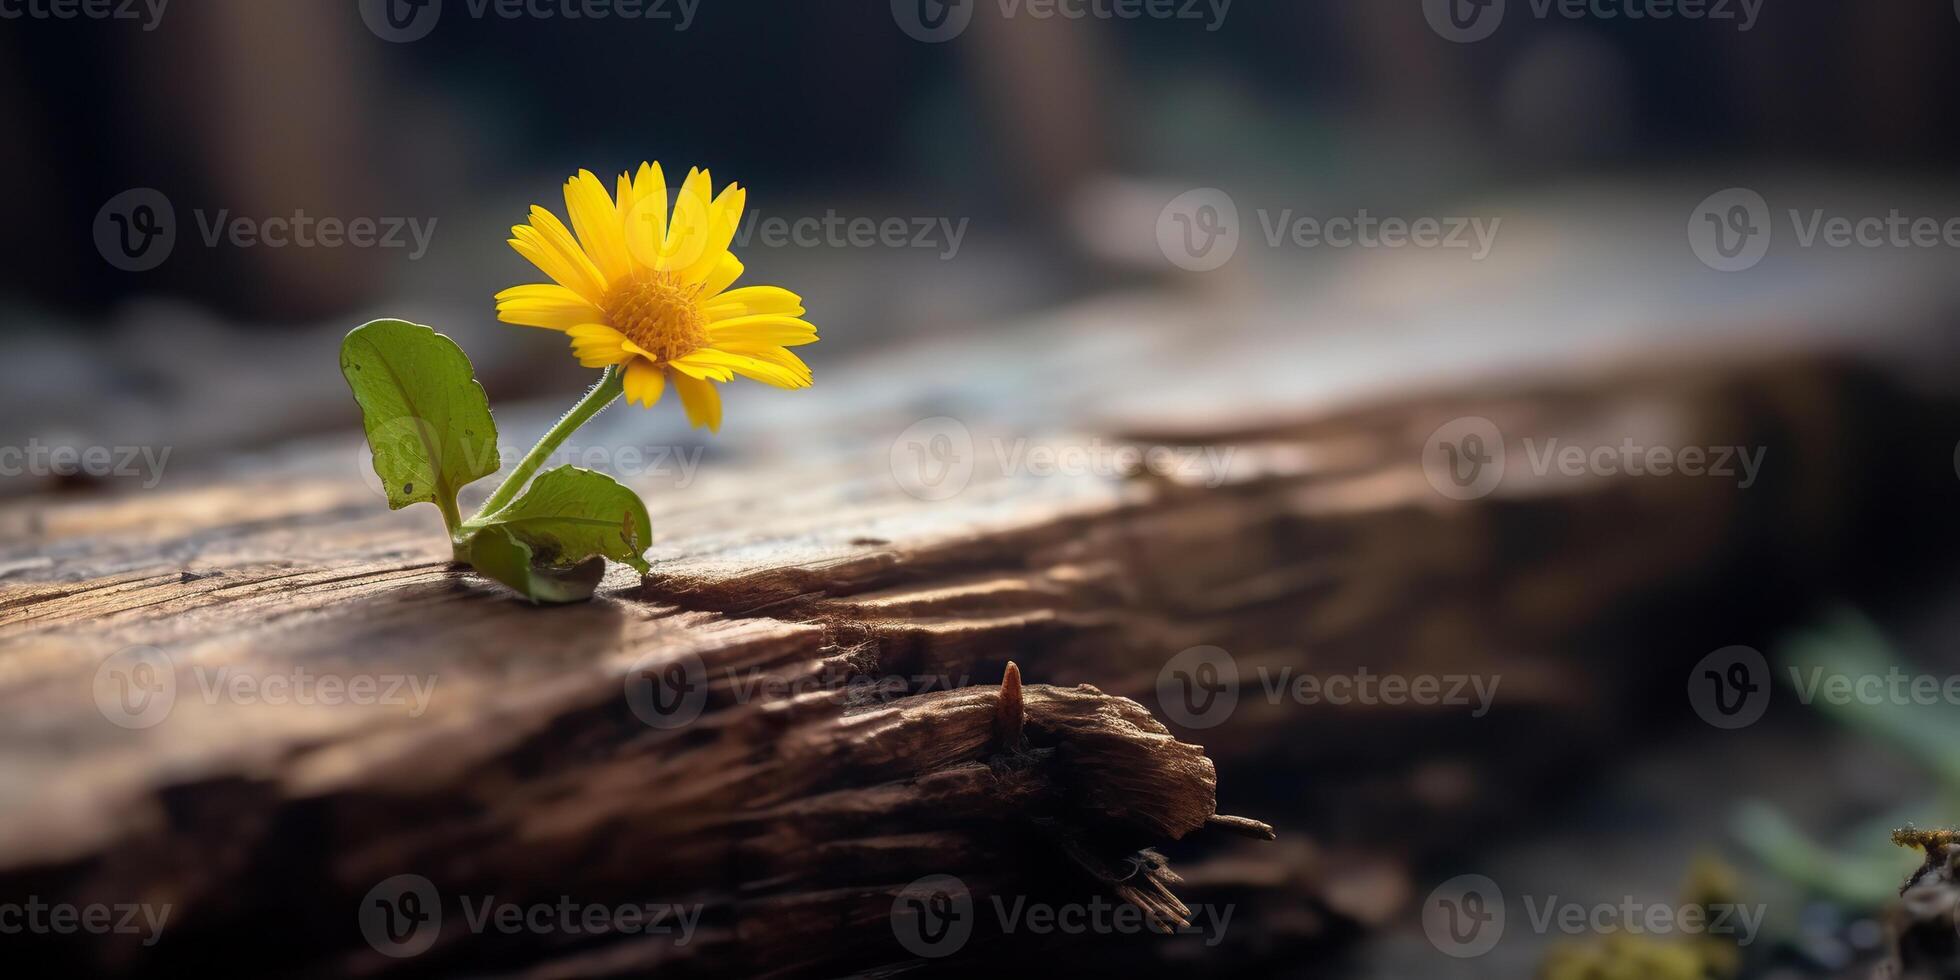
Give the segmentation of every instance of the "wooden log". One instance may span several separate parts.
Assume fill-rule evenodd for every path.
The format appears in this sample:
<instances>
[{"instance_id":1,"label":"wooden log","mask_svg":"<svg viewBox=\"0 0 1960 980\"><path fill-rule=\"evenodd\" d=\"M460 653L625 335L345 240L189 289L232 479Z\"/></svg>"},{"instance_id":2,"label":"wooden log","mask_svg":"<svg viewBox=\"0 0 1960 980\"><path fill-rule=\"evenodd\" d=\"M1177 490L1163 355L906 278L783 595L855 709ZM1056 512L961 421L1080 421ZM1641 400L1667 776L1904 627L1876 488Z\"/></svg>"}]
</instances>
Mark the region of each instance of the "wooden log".
<instances>
[{"instance_id":1,"label":"wooden log","mask_svg":"<svg viewBox=\"0 0 1960 980\"><path fill-rule=\"evenodd\" d=\"M1161 848L1190 855L1190 884L1212 907L1241 909L1240 940L1206 962L1281 959L1389 920L1405 907L1411 868L1539 799L1548 778L1611 746L1703 650L1673 649L1639 660L1595 656L1679 638L1651 611L1707 609L1701 584L1739 568L1833 567L1853 551L1871 482L1905 479L1867 440L1884 423L1952 416L1835 357L1725 361L1250 417L1102 419L1096 436L1002 423L1037 442L1232 449L1214 470L1040 475L979 469L961 494L935 501L907 494L892 472L908 409L817 402L814 446L752 436L683 492L647 488L657 531L646 580L616 567L592 604L535 609L450 564L432 513L387 513L342 452L259 460L198 485L123 496L39 497L6 506L0 564L0 893L171 908L161 941L33 936L21 963L160 974L250 960L259 972L830 975L916 965L895 912L921 878L952 875L978 906L976 937L946 964L981 971L1038 949L1052 961L1164 966L1192 949L1121 936L1054 936L1002 929L991 902L1122 903L1159 928L1194 918ZM1766 492L1745 510L1732 483L1534 474L1517 447L1527 438L1616 445L1632 418L1651 444L1769 446ZM1256 697L1259 668L1501 676L1501 713L1391 705L1329 713ZM668 904L700 914L682 937L469 928L469 903L487 898L526 906ZM1435 491L1422 466L1431 432L1466 415L1491 419L1507 436L1513 473L1488 498L1457 502ZM1169 658L1202 643L1226 649L1242 673L1241 705L1226 723L1198 731L1165 727L1157 695ZM402 874L427 879L444 914L425 951L406 958L362 930L376 910L401 912ZM307 678L401 686L357 703L275 701L264 683ZM1280 843L1248 843L1265 825L1218 815L1221 768L1231 809L1280 824ZM116 700L175 689L164 718Z\"/></svg>"}]
</instances>

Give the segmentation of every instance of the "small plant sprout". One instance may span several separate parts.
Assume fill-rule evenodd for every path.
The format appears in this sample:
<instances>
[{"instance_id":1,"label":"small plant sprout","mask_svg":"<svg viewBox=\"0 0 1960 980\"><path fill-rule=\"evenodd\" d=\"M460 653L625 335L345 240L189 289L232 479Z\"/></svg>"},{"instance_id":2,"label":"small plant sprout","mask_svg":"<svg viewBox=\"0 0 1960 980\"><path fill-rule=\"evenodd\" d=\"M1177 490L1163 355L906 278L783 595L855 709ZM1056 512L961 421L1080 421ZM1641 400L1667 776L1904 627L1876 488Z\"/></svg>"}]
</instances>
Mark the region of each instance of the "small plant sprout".
<instances>
[{"instance_id":1,"label":"small plant sprout","mask_svg":"<svg viewBox=\"0 0 1960 980\"><path fill-rule=\"evenodd\" d=\"M515 226L510 245L553 281L507 289L495 297L500 321L563 333L580 364L603 372L590 390L515 466L474 515L463 519L457 500L462 488L499 470L496 430L486 394L460 346L431 328L398 320L378 320L354 329L343 342L339 362L362 413L374 467L393 509L429 502L441 510L454 559L538 602L578 602L593 595L609 558L646 574L652 521L637 494L602 473L570 466L537 472L570 435L623 395L632 403L651 408L672 387L693 427L719 432L723 408L715 386L741 376L782 388L809 387L811 371L789 348L818 340L798 295L776 286L736 286L744 267L729 251L745 205L746 190L733 183L716 196L708 170L690 170L669 208L669 192L659 164L642 164L636 174L620 174L614 195L590 171L582 171L564 186L571 227L543 207L532 207L529 224Z\"/></svg>"}]
</instances>

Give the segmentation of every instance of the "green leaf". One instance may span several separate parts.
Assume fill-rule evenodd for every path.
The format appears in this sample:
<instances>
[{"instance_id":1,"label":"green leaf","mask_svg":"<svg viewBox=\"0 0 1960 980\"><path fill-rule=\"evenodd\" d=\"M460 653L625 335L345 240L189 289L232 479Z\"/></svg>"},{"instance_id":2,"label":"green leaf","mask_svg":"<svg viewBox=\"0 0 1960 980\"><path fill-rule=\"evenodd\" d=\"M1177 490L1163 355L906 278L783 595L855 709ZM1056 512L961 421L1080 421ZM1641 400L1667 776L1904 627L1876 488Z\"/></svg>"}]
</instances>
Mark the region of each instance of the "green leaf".
<instances>
[{"instance_id":1,"label":"green leaf","mask_svg":"<svg viewBox=\"0 0 1960 980\"><path fill-rule=\"evenodd\" d=\"M604 575L605 563L604 558L594 557L565 569L560 569L538 565L531 547L501 526L492 526L479 531L470 538L470 562L478 572L519 592L535 603L572 603L590 599Z\"/></svg>"},{"instance_id":2,"label":"green leaf","mask_svg":"<svg viewBox=\"0 0 1960 980\"><path fill-rule=\"evenodd\" d=\"M456 497L462 486L495 472L499 465L495 429L485 391L475 379L469 359L455 342L430 328L398 320L378 320L354 329L343 341L339 362L361 411L375 469L393 510L420 502L434 503L441 509L452 533L458 528Z\"/></svg>"},{"instance_id":3,"label":"green leaf","mask_svg":"<svg viewBox=\"0 0 1960 980\"><path fill-rule=\"evenodd\" d=\"M498 512L470 522L473 527L502 528L533 549L536 563L562 567L599 555L624 563L645 574L650 568L642 554L651 539L651 522L643 502L634 492L599 472L563 465L539 476L518 499Z\"/></svg>"}]
</instances>

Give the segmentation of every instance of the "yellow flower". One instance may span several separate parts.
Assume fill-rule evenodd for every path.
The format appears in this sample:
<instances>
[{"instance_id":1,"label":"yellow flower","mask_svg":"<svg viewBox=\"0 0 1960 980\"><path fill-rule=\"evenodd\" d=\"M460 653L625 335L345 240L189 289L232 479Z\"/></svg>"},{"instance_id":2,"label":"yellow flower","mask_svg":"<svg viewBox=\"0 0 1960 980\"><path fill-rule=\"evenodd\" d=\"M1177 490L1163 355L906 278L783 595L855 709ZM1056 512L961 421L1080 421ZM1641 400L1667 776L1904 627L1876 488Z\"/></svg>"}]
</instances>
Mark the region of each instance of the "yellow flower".
<instances>
[{"instance_id":1,"label":"yellow flower","mask_svg":"<svg viewBox=\"0 0 1960 980\"><path fill-rule=\"evenodd\" d=\"M719 431L723 409L714 385L740 375L783 388L809 387L813 376L806 364L787 348L818 340L798 295L776 286L733 287L744 266L728 251L745 205L746 190L733 183L713 197L710 172L691 168L669 214L666 181L657 162L618 177L616 200L590 171L582 171L564 187L571 229L544 207L533 206L529 224L514 227L510 245L555 282L511 287L496 296L501 321L565 332L580 363L588 367L624 366L624 391L628 400L651 408L672 382L693 425Z\"/></svg>"}]
</instances>

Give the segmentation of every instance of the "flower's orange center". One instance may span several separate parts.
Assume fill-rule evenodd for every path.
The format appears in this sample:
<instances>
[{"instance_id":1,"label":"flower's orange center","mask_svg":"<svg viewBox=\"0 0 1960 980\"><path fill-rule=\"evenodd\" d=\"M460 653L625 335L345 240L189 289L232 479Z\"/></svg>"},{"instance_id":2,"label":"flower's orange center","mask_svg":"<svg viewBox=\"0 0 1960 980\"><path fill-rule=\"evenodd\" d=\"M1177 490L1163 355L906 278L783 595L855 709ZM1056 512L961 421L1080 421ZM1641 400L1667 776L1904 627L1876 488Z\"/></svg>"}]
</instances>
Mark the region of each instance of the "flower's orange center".
<instances>
[{"instance_id":1,"label":"flower's orange center","mask_svg":"<svg viewBox=\"0 0 1960 980\"><path fill-rule=\"evenodd\" d=\"M614 285L605 299L603 308L613 326L639 347L666 363L708 345L707 320L696 301L699 284L685 284L669 273L642 271Z\"/></svg>"}]
</instances>

